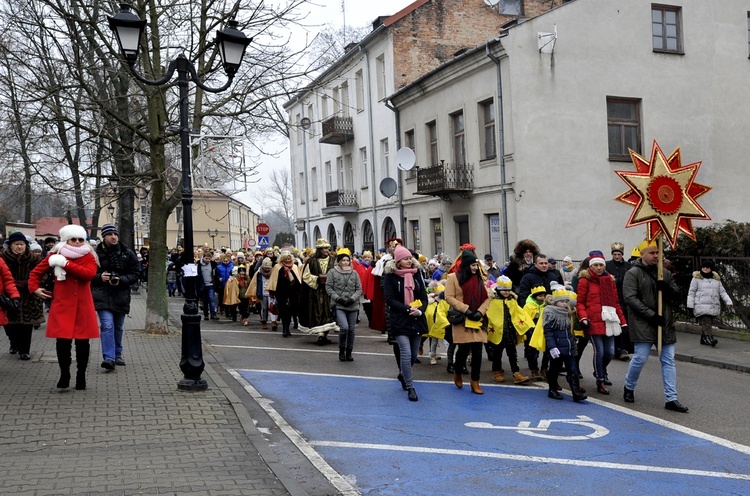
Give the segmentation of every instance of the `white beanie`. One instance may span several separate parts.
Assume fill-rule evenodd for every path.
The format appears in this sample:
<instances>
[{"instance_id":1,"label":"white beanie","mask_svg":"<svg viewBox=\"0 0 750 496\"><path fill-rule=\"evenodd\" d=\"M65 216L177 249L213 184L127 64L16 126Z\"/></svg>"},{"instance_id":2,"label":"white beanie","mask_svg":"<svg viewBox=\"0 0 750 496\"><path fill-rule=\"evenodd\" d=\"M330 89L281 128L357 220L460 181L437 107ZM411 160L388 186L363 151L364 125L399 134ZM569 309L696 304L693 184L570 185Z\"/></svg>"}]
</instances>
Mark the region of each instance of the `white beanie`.
<instances>
[{"instance_id":1,"label":"white beanie","mask_svg":"<svg viewBox=\"0 0 750 496\"><path fill-rule=\"evenodd\" d=\"M69 224L60 229L59 235L62 242L66 242L72 238L81 238L85 240L87 236L86 230L80 225Z\"/></svg>"}]
</instances>

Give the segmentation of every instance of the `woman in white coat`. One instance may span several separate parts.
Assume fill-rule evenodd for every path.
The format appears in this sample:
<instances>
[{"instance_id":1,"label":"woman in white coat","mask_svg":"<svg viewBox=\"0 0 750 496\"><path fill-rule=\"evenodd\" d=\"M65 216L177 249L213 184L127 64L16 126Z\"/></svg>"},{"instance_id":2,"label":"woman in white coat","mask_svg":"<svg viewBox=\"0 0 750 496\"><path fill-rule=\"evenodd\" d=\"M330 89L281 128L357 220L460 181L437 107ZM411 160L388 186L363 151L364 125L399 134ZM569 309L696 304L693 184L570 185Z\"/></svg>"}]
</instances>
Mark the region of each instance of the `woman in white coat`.
<instances>
[{"instance_id":1,"label":"woman in white coat","mask_svg":"<svg viewBox=\"0 0 750 496\"><path fill-rule=\"evenodd\" d=\"M712 324L715 317L721 313L721 301L725 303L728 311L732 311L733 304L722 283L718 274L714 272L715 265L713 260L703 260L700 271L694 272L688 294L687 307L692 310L700 325L702 333L700 343L704 345L716 346L719 341L715 338Z\"/></svg>"}]
</instances>

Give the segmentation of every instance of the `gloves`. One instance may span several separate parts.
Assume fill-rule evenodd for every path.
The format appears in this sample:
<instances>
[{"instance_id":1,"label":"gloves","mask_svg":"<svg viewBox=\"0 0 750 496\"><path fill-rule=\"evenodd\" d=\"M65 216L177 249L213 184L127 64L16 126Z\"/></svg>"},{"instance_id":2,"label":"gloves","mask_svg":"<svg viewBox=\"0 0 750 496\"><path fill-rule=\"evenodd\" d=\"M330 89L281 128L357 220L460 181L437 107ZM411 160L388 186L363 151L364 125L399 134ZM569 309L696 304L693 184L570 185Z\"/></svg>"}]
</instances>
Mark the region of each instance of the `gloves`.
<instances>
[{"instance_id":1,"label":"gloves","mask_svg":"<svg viewBox=\"0 0 750 496\"><path fill-rule=\"evenodd\" d=\"M672 290L670 285L664 280L657 280L657 282L656 286L659 291L662 291L665 295L671 293Z\"/></svg>"},{"instance_id":2,"label":"gloves","mask_svg":"<svg viewBox=\"0 0 750 496\"><path fill-rule=\"evenodd\" d=\"M664 316L656 314L652 320L652 323L658 326L664 327L666 323Z\"/></svg>"},{"instance_id":3,"label":"gloves","mask_svg":"<svg viewBox=\"0 0 750 496\"><path fill-rule=\"evenodd\" d=\"M587 319L582 319L584 320L580 320L579 323L582 329L587 330L590 328L590 321Z\"/></svg>"},{"instance_id":4,"label":"gloves","mask_svg":"<svg viewBox=\"0 0 750 496\"><path fill-rule=\"evenodd\" d=\"M68 260L62 255L58 254L54 254L49 257L49 261L48 262L50 266L55 267L65 267L65 266L68 262Z\"/></svg>"},{"instance_id":5,"label":"gloves","mask_svg":"<svg viewBox=\"0 0 750 496\"><path fill-rule=\"evenodd\" d=\"M558 348L553 348L549 350L549 353L552 358L555 359L560 357L560 353Z\"/></svg>"},{"instance_id":6,"label":"gloves","mask_svg":"<svg viewBox=\"0 0 750 496\"><path fill-rule=\"evenodd\" d=\"M473 312L469 309L467 309L466 313L465 311L465 316L468 318L473 319Z\"/></svg>"},{"instance_id":7,"label":"gloves","mask_svg":"<svg viewBox=\"0 0 750 496\"><path fill-rule=\"evenodd\" d=\"M348 297L343 297L345 298L340 298L339 303L344 306L351 306L354 301L354 300Z\"/></svg>"},{"instance_id":8,"label":"gloves","mask_svg":"<svg viewBox=\"0 0 750 496\"><path fill-rule=\"evenodd\" d=\"M470 318L475 321L481 321L483 317L483 315L481 312L477 311L473 313L473 314Z\"/></svg>"},{"instance_id":9,"label":"gloves","mask_svg":"<svg viewBox=\"0 0 750 496\"><path fill-rule=\"evenodd\" d=\"M21 306L20 299L16 298L12 298L14 299L11 299L11 308L14 312L18 312L20 309L20 304Z\"/></svg>"}]
</instances>

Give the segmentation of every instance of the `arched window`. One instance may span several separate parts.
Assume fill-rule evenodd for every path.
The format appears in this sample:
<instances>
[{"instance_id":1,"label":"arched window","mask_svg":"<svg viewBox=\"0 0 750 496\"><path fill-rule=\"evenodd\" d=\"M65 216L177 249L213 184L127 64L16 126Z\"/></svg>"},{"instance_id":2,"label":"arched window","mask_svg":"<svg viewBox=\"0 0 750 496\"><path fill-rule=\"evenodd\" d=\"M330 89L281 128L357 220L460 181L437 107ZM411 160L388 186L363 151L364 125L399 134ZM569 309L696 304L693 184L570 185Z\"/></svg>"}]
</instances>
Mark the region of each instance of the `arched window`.
<instances>
[{"instance_id":1,"label":"arched window","mask_svg":"<svg viewBox=\"0 0 750 496\"><path fill-rule=\"evenodd\" d=\"M390 217L386 217L384 221L382 230L383 234L383 246L387 246L387 241L390 239L396 238L397 234L394 222Z\"/></svg>"},{"instance_id":2,"label":"arched window","mask_svg":"<svg viewBox=\"0 0 750 496\"><path fill-rule=\"evenodd\" d=\"M373 232L371 224L369 220L365 220L362 225L362 235L363 243L362 248L363 252L366 251L370 251L375 255L375 249L374 245Z\"/></svg>"},{"instance_id":3,"label":"arched window","mask_svg":"<svg viewBox=\"0 0 750 496\"><path fill-rule=\"evenodd\" d=\"M318 226L315 226L314 230L314 234L311 247L312 245L314 248L314 246L318 239L319 239L322 237L321 232Z\"/></svg>"},{"instance_id":4,"label":"arched window","mask_svg":"<svg viewBox=\"0 0 750 496\"><path fill-rule=\"evenodd\" d=\"M355 251L354 237L354 233L352 225L348 220L344 225L343 236L343 246L349 249L353 254Z\"/></svg>"},{"instance_id":5,"label":"arched window","mask_svg":"<svg viewBox=\"0 0 750 496\"><path fill-rule=\"evenodd\" d=\"M309 247L310 246L306 231L303 234L303 248Z\"/></svg>"},{"instance_id":6,"label":"arched window","mask_svg":"<svg viewBox=\"0 0 750 496\"><path fill-rule=\"evenodd\" d=\"M336 230L333 224L329 224L328 230L328 234L327 238L329 243L331 244L331 248L333 249L337 249L338 247L337 237Z\"/></svg>"}]
</instances>

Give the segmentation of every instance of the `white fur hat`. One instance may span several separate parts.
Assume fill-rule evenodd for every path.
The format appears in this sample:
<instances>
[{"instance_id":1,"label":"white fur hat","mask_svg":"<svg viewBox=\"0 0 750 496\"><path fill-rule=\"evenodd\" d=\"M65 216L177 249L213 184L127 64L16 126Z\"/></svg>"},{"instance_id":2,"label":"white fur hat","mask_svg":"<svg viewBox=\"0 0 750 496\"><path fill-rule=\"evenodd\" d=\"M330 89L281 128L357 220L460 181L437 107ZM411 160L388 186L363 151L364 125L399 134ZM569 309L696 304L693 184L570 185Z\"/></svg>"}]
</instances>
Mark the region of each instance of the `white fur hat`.
<instances>
[{"instance_id":1,"label":"white fur hat","mask_svg":"<svg viewBox=\"0 0 750 496\"><path fill-rule=\"evenodd\" d=\"M79 225L69 224L60 229L59 235L62 242L66 242L72 238L83 238L84 240L87 238L87 234L84 228Z\"/></svg>"}]
</instances>

